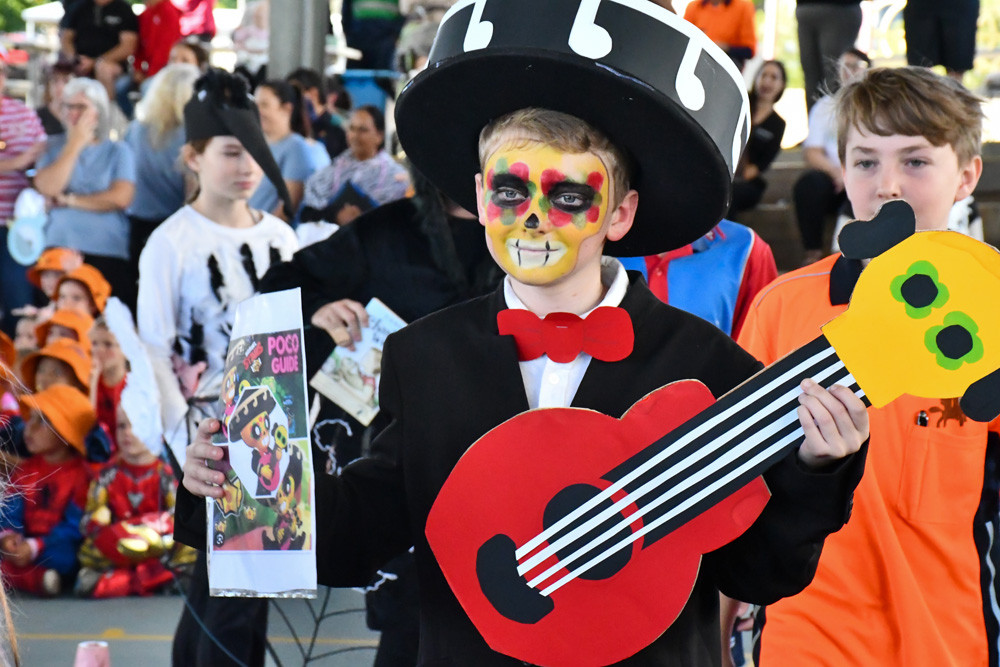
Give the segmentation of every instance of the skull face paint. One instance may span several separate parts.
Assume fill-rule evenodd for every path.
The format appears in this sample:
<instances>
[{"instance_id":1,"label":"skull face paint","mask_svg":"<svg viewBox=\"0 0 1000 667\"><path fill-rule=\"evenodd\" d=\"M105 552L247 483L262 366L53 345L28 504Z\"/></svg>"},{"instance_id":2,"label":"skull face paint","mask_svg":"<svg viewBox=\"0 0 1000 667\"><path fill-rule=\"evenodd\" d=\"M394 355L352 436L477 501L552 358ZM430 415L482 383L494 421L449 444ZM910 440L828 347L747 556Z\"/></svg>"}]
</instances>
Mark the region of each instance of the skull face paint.
<instances>
[{"instance_id":1,"label":"skull face paint","mask_svg":"<svg viewBox=\"0 0 1000 667\"><path fill-rule=\"evenodd\" d=\"M582 243L601 232L610 199L608 173L600 158L591 153L566 153L540 143L532 143L525 147L506 145L497 150L486 162L482 192L486 231L493 254L503 269L515 279L526 284L547 284L571 272L577 264Z\"/></svg>"}]
</instances>

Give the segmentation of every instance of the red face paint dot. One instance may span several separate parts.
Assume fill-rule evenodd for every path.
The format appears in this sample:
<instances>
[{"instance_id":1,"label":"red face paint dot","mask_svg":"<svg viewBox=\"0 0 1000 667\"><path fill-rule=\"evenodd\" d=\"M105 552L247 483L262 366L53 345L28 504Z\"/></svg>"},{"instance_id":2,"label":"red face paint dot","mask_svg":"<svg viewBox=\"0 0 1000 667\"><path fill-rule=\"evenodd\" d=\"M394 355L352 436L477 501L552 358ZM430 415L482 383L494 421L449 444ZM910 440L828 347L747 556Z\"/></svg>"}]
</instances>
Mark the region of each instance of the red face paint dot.
<instances>
[{"instance_id":1,"label":"red face paint dot","mask_svg":"<svg viewBox=\"0 0 1000 667\"><path fill-rule=\"evenodd\" d=\"M566 212L554 208L549 211L549 220L557 227L562 227L572 222L572 215Z\"/></svg>"},{"instance_id":2,"label":"red face paint dot","mask_svg":"<svg viewBox=\"0 0 1000 667\"><path fill-rule=\"evenodd\" d=\"M586 218L588 222L593 223L598 221L599 214L600 210L598 206L593 206L586 212Z\"/></svg>"},{"instance_id":3,"label":"red face paint dot","mask_svg":"<svg viewBox=\"0 0 1000 667\"><path fill-rule=\"evenodd\" d=\"M517 216L521 216L525 214L528 210L530 208L531 200L527 200L521 204L516 208L516 212Z\"/></svg>"},{"instance_id":4,"label":"red face paint dot","mask_svg":"<svg viewBox=\"0 0 1000 667\"><path fill-rule=\"evenodd\" d=\"M487 186L490 190L494 189L494 179L495 173L493 169L490 169L487 174Z\"/></svg>"},{"instance_id":5,"label":"red face paint dot","mask_svg":"<svg viewBox=\"0 0 1000 667\"><path fill-rule=\"evenodd\" d=\"M603 184L604 180L604 176L600 173L595 171L590 173L587 177L587 184L596 191L600 190Z\"/></svg>"},{"instance_id":6,"label":"red face paint dot","mask_svg":"<svg viewBox=\"0 0 1000 667\"><path fill-rule=\"evenodd\" d=\"M510 173L516 176L526 182L529 180L530 169L524 162L517 162L510 166Z\"/></svg>"},{"instance_id":7,"label":"red face paint dot","mask_svg":"<svg viewBox=\"0 0 1000 667\"><path fill-rule=\"evenodd\" d=\"M498 206L491 202L487 204L487 218L491 221L496 219L500 216L502 211Z\"/></svg>"},{"instance_id":8,"label":"red face paint dot","mask_svg":"<svg viewBox=\"0 0 1000 667\"><path fill-rule=\"evenodd\" d=\"M552 187L556 184L565 180L565 176L559 171L555 169L545 169L542 174L540 183L543 195L547 196Z\"/></svg>"}]
</instances>

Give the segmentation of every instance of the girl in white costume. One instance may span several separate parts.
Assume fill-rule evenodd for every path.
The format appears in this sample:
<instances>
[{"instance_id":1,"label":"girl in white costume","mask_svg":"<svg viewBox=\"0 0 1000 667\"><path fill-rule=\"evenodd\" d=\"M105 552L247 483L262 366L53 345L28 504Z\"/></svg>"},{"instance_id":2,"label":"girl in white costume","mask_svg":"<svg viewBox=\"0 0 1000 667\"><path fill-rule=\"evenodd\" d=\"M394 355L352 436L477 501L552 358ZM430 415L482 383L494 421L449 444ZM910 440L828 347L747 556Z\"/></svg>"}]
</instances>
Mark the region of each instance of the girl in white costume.
<instances>
[{"instance_id":1,"label":"girl in white costume","mask_svg":"<svg viewBox=\"0 0 1000 667\"><path fill-rule=\"evenodd\" d=\"M182 149L182 159L199 181L194 199L157 227L141 255L138 318L139 334L149 347L162 397L165 434L175 454L182 462L188 434L184 421L192 396L211 412L218 397L236 304L254 294L259 280L272 264L289 259L297 248L297 237L288 225L271 214L249 208L247 202L266 171L277 170L260 130L253 102L238 78L213 71L198 81L196 95L184 110L188 141ZM248 112L239 123L238 112Z\"/></svg>"}]
</instances>

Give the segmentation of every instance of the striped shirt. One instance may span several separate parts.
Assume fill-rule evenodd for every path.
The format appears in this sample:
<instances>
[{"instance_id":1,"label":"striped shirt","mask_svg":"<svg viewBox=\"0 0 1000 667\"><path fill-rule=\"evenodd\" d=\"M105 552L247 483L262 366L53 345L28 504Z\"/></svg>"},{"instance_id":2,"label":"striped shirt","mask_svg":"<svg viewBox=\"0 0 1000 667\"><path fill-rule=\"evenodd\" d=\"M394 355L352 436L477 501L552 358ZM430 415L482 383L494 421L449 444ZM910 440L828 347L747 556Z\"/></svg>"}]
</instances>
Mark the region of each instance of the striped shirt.
<instances>
[{"instance_id":1,"label":"striped shirt","mask_svg":"<svg viewBox=\"0 0 1000 667\"><path fill-rule=\"evenodd\" d=\"M405 195L410 183L407 171L383 149L370 159L362 161L355 158L350 150L346 150L333 160L332 164L314 173L305 183L304 205L318 209L326 207L348 181L367 195L379 205L401 198Z\"/></svg>"},{"instance_id":2,"label":"striped shirt","mask_svg":"<svg viewBox=\"0 0 1000 667\"><path fill-rule=\"evenodd\" d=\"M22 154L36 144L45 141L46 136L40 120L34 111L17 100L3 96L0 100L0 160L8 160ZM0 224L5 225L13 215L14 203L19 193L29 186L29 182L23 171L0 171Z\"/></svg>"}]
</instances>

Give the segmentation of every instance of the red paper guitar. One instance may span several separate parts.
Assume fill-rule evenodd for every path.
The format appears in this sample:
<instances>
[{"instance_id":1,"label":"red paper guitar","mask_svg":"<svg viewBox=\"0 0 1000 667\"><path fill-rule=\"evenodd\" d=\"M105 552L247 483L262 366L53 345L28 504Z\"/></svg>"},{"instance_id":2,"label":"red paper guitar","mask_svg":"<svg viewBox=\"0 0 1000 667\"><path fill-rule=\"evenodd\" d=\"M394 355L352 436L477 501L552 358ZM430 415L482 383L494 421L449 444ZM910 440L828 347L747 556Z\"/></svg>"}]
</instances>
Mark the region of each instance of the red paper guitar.
<instances>
[{"instance_id":1,"label":"red paper guitar","mask_svg":"<svg viewBox=\"0 0 1000 667\"><path fill-rule=\"evenodd\" d=\"M849 310L822 328L824 333L716 401L701 383L686 380L658 389L634 405L621 420L587 410L563 408L528 411L500 425L478 440L457 464L436 499L426 524L426 535L440 567L467 614L494 650L537 665L605 665L627 658L657 639L683 609L696 578L701 555L733 540L749 527L765 506L769 494L759 475L802 441L796 410L800 381L809 376L822 385L844 384L862 396L855 374L873 405L882 406L905 392L934 397L962 397L962 407L971 418L986 422L1000 413L1000 320L996 303L983 303L982 294L1000 294L1000 256L990 247L952 232L913 233L913 213L903 202L891 202L873 222L848 225L840 241L846 255L861 256L860 247L883 253L862 273Z\"/></svg>"}]
</instances>

